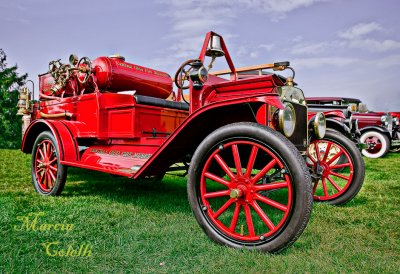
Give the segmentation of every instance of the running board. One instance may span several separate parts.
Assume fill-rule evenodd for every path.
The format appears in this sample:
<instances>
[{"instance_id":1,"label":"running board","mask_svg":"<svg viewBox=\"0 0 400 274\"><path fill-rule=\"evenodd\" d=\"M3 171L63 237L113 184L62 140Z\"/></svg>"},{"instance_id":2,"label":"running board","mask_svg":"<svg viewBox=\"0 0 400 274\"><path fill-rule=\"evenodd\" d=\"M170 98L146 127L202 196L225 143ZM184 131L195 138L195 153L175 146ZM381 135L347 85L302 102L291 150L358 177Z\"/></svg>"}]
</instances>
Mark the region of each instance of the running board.
<instances>
[{"instance_id":1,"label":"running board","mask_svg":"<svg viewBox=\"0 0 400 274\"><path fill-rule=\"evenodd\" d=\"M158 148L158 146L154 146L110 145L104 146L93 146L89 147L81 153L80 161L72 162L60 161L60 163L65 165L70 166L94 170L119 175L129 177L133 177L136 172L142 167Z\"/></svg>"}]
</instances>

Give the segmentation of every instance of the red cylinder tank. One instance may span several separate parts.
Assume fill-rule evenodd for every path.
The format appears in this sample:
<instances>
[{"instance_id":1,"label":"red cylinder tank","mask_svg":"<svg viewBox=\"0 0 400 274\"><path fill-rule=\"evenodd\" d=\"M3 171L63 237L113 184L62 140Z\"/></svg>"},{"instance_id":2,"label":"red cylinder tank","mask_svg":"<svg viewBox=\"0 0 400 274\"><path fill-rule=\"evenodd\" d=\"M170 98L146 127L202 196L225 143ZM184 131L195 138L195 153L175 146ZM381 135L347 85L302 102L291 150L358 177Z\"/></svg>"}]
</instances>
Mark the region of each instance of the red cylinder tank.
<instances>
[{"instance_id":1,"label":"red cylinder tank","mask_svg":"<svg viewBox=\"0 0 400 274\"><path fill-rule=\"evenodd\" d=\"M135 90L137 95L143 95L165 99L172 93L172 79L167 73L137 65L125 62L122 58L116 57L99 57L93 61L93 70L97 80L98 89L113 92Z\"/></svg>"}]
</instances>

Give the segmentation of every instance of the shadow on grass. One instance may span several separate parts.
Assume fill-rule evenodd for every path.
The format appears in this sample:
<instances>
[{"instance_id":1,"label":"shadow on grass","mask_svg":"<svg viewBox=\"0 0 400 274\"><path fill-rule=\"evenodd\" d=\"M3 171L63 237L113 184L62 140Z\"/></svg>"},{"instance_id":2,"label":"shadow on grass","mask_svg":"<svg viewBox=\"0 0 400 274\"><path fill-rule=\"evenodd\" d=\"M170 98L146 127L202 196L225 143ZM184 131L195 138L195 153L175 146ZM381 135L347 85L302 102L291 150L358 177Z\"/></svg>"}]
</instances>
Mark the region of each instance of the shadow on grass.
<instances>
[{"instance_id":1,"label":"shadow on grass","mask_svg":"<svg viewBox=\"0 0 400 274\"><path fill-rule=\"evenodd\" d=\"M113 202L126 203L134 203L143 206L152 208L152 209L165 211L167 209L174 211L187 212L188 206L186 183L186 179L172 176L166 176L162 182L153 182L142 180L135 180L124 177L116 176L109 174L84 169L74 168L69 168L67 181L62 196L67 197L71 197L96 196L112 200Z\"/></svg>"}]
</instances>

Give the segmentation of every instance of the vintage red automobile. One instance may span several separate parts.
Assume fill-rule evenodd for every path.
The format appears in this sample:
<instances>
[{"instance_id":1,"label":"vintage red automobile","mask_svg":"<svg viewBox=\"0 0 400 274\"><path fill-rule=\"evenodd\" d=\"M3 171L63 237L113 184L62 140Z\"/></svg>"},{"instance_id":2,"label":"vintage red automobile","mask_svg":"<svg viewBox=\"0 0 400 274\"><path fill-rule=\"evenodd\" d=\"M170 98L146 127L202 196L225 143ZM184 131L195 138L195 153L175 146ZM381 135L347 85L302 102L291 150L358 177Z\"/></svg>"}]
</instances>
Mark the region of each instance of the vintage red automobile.
<instances>
[{"instance_id":1,"label":"vintage red automobile","mask_svg":"<svg viewBox=\"0 0 400 274\"><path fill-rule=\"evenodd\" d=\"M222 37L216 33L208 32L198 59L183 62L172 81L167 73L126 62L122 56L99 57L92 62L86 57L79 59L72 54L68 65L59 60L50 62L49 72L39 76L40 84L40 100L38 104L31 105L29 90L21 91L19 107L25 123L22 151L32 154L31 170L34 187L41 195L59 195L64 188L68 166L84 168L151 182L161 178L168 171L189 173L187 186L189 201L196 219L207 235L216 242L232 247L242 247L271 252L279 252L292 244L301 234L309 220L313 198L333 204L343 204L352 199L360 189L364 178L364 164L355 146L338 133L326 131L324 114L319 113L309 122L303 92L292 85L292 80L283 78L275 74L239 79L237 72L241 71L273 69L277 71L290 69L288 61L242 69L235 68ZM208 73L217 57L225 57L232 79L220 77L221 73ZM190 104L181 100L184 89L190 89ZM206 60L211 59L208 69L203 66ZM173 81L178 88L177 93L173 93ZM337 159L345 156L345 161L339 164ZM308 154L309 147L313 147L313 153Z\"/></svg>"},{"instance_id":2,"label":"vintage red automobile","mask_svg":"<svg viewBox=\"0 0 400 274\"><path fill-rule=\"evenodd\" d=\"M339 111L343 108L347 119L351 119L353 121L357 121L356 125L361 132L360 142L364 143L366 146L362 151L363 155L370 158L378 158L384 156L389 150L394 151L399 151L400 147L400 135L399 120L400 118L398 112L388 112L390 113L369 111L366 105L361 102L361 100L353 98L333 97L308 97L306 99L309 105L319 110L324 107L328 111ZM332 123L331 126L335 126Z\"/></svg>"}]
</instances>

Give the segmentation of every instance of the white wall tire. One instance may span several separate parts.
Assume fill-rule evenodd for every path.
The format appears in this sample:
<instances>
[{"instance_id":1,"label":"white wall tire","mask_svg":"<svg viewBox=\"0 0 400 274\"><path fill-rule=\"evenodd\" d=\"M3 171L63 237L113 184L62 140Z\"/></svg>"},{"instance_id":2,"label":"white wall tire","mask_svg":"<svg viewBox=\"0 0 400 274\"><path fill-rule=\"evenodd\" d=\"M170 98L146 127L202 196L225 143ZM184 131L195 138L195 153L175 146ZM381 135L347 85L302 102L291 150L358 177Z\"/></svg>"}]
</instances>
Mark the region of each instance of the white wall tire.
<instances>
[{"instance_id":1,"label":"white wall tire","mask_svg":"<svg viewBox=\"0 0 400 274\"><path fill-rule=\"evenodd\" d=\"M370 158L378 158L383 156L386 155L390 148L390 142L389 138L385 135L379 132L375 131L367 131L361 135L360 142L363 143L368 144L372 144L376 145L372 148L367 148L362 150L362 153L365 157Z\"/></svg>"}]
</instances>

